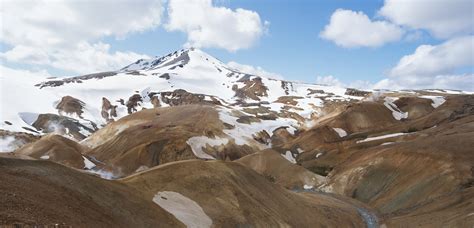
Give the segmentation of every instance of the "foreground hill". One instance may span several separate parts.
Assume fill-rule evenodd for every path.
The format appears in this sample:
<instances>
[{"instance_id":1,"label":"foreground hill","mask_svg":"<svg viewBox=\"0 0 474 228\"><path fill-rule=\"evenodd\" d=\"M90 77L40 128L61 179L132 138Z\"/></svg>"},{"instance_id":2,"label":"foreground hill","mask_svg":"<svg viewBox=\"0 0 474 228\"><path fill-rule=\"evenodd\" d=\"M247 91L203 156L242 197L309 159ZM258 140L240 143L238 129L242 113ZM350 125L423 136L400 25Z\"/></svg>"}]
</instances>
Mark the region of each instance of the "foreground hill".
<instances>
[{"instance_id":1,"label":"foreground hill","mask_svg":"<svg viewBox=\"0 0 474 228\"><path fill-rule=\"evenodd\" d=\"M0 158L0 168L2 185L0 189L1 195L0 224L51 225L57 224L69 226L164 227L197 226L197 227L224 226L303 226L308 223L318 226L328 226L361 227L365 223L359 216L356 206L338 199L322 195L314 194L293 193L269 182L265 178L237 163L227 162L206 162L195 160L171 163L121 180L109 181L64 167L51 162Z\"/></svg>"}]
</instances>

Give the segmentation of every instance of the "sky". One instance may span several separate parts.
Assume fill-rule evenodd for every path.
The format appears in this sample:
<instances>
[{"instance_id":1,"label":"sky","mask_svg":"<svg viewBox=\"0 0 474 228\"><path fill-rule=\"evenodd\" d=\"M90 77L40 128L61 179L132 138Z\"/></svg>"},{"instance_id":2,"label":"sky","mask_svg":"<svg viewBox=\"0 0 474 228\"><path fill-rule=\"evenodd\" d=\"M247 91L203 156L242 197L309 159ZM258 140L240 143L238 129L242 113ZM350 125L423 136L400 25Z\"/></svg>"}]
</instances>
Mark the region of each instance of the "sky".
<instances>
[{"instance_id":1,"label":"sky","mask_svg":"<svg viewBox=\"0 0 474 228\"><path fill-rule=\"evenodd\" d=\"M305 0L144 0L1 0L0 15L1 19L0 56L2 73L15 71L57 76L67 76L119 69L138 59L164 55L184 47L197 47L235 68L264 76L289 80L363 88L409 89L414 88L428 88L474 90L474 0L319 0L315 1Z\"/></svg>"}]
</instances>

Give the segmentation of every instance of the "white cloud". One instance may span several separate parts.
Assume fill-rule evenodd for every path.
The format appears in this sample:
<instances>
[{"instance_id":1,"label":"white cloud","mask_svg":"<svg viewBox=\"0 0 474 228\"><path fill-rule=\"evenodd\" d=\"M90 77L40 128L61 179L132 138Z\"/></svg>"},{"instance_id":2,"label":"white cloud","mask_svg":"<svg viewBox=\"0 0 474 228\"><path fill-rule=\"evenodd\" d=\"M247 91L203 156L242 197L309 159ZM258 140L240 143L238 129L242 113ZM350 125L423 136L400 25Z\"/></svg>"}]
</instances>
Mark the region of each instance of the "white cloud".
<instances>
[{"instance_id":1,"label":"white cloud","mask_svg":"<svg viewBox=\"0 0 474 228\"><path fill-rule=\"evenodd\" d=\"M71 0L67 1L31 0L2 0L2 9L0 13L3 29L0 41L8 44L15 45L41 46L48 45L67 45L81 41L95 39L111 35L121 37L133 32L140 32L158 26L160 23L163 9L161 0L150 1L146 0L124 0L116 1L112 0L90 1Z\"/></svg>"},{"instance_id":2,"label":"white cloud","mask_svg":"<svg viewBox=\"0 0 474 228\"><path fill-rule=\"evenodd\" d=\"M150 1L146 0L124 0L82 1L78 0L64 1L30 0L15 1L11 0L3 0L0 15L2 19L2 33L0 41L13 47L1 55L7 61L50 66L60 69L81 73L95 71L115 69L136 60L141 55L131 52L110 52L110 45L99 42L100 38L111 36L122 38L131 33L141 32L160 25L163 9L161 0Z\"/></svg>"},{"instance_id":3,"label":"white cloud","mask_svg":"<svg viewBox=\"0 0 474 228\"><path fill-rule=\"evenodd\" d=\"M2 65L0 65L0 73L2 79L9 77L18 77L34 79L40 81L52 76L45 70L40 70L36 71L19 69L10 68ZM2 94L1 92L0 95Z\"/></svg>"},{"instance_id":4,"label":"white cloud","mask_svg":"<svg viewBox=\"0 0 474 228\"><path fill-rule=\"evenodd\" d=\"M417 48L413 54L407 55L401 58L396 66L389 70L388 74L389 78L377 83L376 87L380 88L382 87L391 88L395 87L402 88L428 88L451 89L457 89L470 91L474 91L474 76L473 72L474 60L474 36L466 36L452 39L438 45L422 45ZM456 71L465 67L471 67L468 73L456 73Z\"/></svg>"},{"instance_id":5,"label":"white cloud","mask_svg":"<svg viewBox=\"0 0 474 228\"><path fill-rule=\"evenodd\" d=\"M459 35L471 34L474 30L474 20L473 16L474 10L474 4L472 0L452 0L448 2L439 0L430 1L422 0L398 1L400 0L385 0L384 6L380 9L379 14L389 19L396 24L403 25L416 29L425 29L429 31L434 35L440 38L447 38Z\"/></svg>"},{"instance_id":6,"label":"white cloud","mask_svg":"<svg viewBox=\"0 0 474 228\"><path fill-rule=\"evenodd\" d=\"M363 81L356 81L349 84L344 84L338 79L332 76L320 77L317 78L317 83L365 89L391 89L395 90L400 89L454 89L474 92L474 36L466 36L452 39L438 45L422 45L417 48L414 53L404 56L399 60L398 64L387 72L388 77L373 84Z\"/></svg>"},{"instance_id":7,"label":"white cloud","mask_svg":"<svg viewBox=\"0 0 474 228\"><path fill-rule=\"evenodd\" d=\"M452 39L438 45L422 45L417 48L413 54L402 57L396 66L390 70L389 75L393 77L402 76L431 76L443 74L451 74L455 70L460 67L470 66L474 65L474 36L468 36L466 37L461 37Z\"/></svg>"},{"instance_id":8,"label":"white cloud","mask_svg":"<svg viewBox=\"0 0 474 228\"><path fill-rule=\"evenodd\" d=\"M256 67L249 65L242 64L232 61L227 63L228 66L236 70L240 71L244 73L260 76L268 78L277 79L283 79L283 76L279 74L275 73L269 72L258 66Z\"/></svg>"},{"instance_id":9,"label":"white cloud","mask_svg":"<svg viewBox=\"0 0 474 228\"><path fill-rule=\"evenodd\" d=\"M201 48L207 48L211 47L224 49L231 51L248 48L254 45L265 32L268 26L268 22L262 22L258 13L252 11L239 8L235 10L223 7L217 7L213 5L211 0L170 0L168 7L169 20L165 26L168 31L181 31L187 33L188 40L186 45Z\"/></svg>"},{"instance_id":10,"label":"white cloud","mask_svg":"<svg viewBox=\"0 0 474 228\"><path fill-rule=\"evenodd\" d=\"M335 42L338 46L347 47L376 47L381 46L387 43L400 40L404 32L400 27L385 21L371 21L368 16L361 12L355 12L350 10L338 9L331 16L329 24L325 26L324 30L320 33L320 37Z\"/></svg>"},{"instance_id":11,"label":"white cloud","mask_svg":"<svg viewBox=\"0 0 474 228\"><path fill-rule=\"evenodd\" d=\"M329 76L317 76L316 80L316 84L317 84L342 87L348 88L365 89L371 89L374 85L371 83L367 81L359 80L353 81L349 83L345 83L338 79L338 78L331 75L327 75Z\"/></svg>"},{"instance_id":12,"label":"white cloud","mask_svg":"<svg viewBox=\"0 0 474 228\"><path fill-rule=\"evenodd\" d=\"M327 85L331 86L335 86L344 87L345 85L337 78L331 75L327 75L329 76L317 76L316 80L316 84Z\"/></svg>"},{"instance_id":13,"label":"white cloud","mask_svg":"<svg viewBox=\"0 0 474 228\"><path fill-rule=\"evenodd\" d=\"M380 81L374 84L371 88L378 89L390 89L394 90L401 89L445 89L460 90L470 92L474 92L474 74L457 74L455 75L438 75L430 77L407 77L387 78Z\"/></svg>"}]
</instances>

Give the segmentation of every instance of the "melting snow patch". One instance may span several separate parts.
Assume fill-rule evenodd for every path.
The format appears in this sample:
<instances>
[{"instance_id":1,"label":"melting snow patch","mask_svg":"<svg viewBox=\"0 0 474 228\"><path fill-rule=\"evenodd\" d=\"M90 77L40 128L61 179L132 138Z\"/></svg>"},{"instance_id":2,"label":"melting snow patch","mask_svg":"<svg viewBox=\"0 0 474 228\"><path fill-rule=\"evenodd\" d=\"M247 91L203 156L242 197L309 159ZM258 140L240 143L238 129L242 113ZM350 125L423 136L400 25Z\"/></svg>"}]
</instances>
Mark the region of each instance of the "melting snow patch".
<instances>
[{"instance_id":1,"label":"melting snow patch","mask_svg":"<svg viewBox=\"0 0 474 228\"><path fill-rule=\"evenodd\" d=\"M315 187L311 185L306 185L306 184L302 187L306 190L312 189Z\"/></svg>"},{"instance_id":2,"label":"melting snow patch","mask_svg":"<svg viewBox=\"0 0 474 228\"><path fill-rule=\"evenodd\" d=\"M206 215L202 208L194 201L179 193L170 191L162 191L164 192L159 192L153 197L153 201L168 212L175 216L177 219L183 223L188 227L211 227L212 221L208 215Z\"/></svg>"},{"instance_id":3,"label":"melting snow patch","mask_svg":"<svg viewBox=\"0 0 474 228\"><path fill-rule=\"evenodd\" d=\"M347 136L347 132L344 130L340 128L333 128L333 129L340 137L344 137Z\"/></svg>"},{"instance_id":4,"label":"melting snow patch","mask_svg":"<svg viewBox=\"0 0 474 228\"><path fill-rule=\"evenodd\" d=\"M381 136L371 137L365 138L367 139L357 141L356 143L361 143L371 141L383 139L387 138L396 137L408 134L409 133L394 133L392 134L383 135Z\"/></svg>"},{"instance_id":5,"label":"melting snow patch","mask_svg":"<svg viewBox=\"0 0 474 228\"><path fill-rule=\"evenodd\" d=\"M435 108L439 107L441 105L446 101L444 97L442 96L420 96L421 98L430 99L432 100L432 104L431 105Z\"/></svg>"},{"instance_id":6,"label":"melting snow patch","mask_svg":"<svg viewBox=\"0 0 474 228\"><path fill-rule=\"evenodd\" d=\"M91 169L95 167L96 165L88 159L87 158L83 156L84 164L85 164L84 168L89 169Z\"/></svg>"},{"instance_id":7,"label":"melting snow patch","mask_svg":"<svg viewBox=\"0 0 474 228\"><path fill-rule=\"evenodd\" d=\"M40 159L47 160L51 157L48 155L44 155L40 157Z\"/></svg>"},{"instance_id":8,"label":"melting snow patch","mask_svg":"<svg viewBox=\"0 0 474 228\"><path fill-rule=\"evenodd\" d=\"M271 133L276 129L283 126L289 126L285 129L291 134L295 134L296 128L292 126L297 125L297 121L293 119L287 118L278 118L275 120L262 120L257 123L253 123L249 124L237 122L238 117L232 116L232 110L221 107L219 111L219 117L222 122L230 124L235 127L232 129L224 129L223 131L229 136L234 139L237 145L244 145L255 141L252 137L248 137L255 134L258 132L265 130L270 133ZM268 147L267 145L257 144L263 149Z\"/></svg>"},{"instance_id":9,"label":"melting snow patch","mask_svg":"<svg viewBox=\"0 0 474 228\"><path fill-rule=\"evenodd\" d=\"M217 137L214 139L203 136L196 136L198 137L193 137L188 139L186 142L191 148L195 156L202 159L216 159L203 151L203 147L207 145L214 146L224 145L228 143L228 139L226 138L221 138Z\"/></svg>"},{"instance_id":10,"label":"melting snow patch","mask_svg":"<svg viewBox=\"0 0 474 228\"><path fill-rule=\"evenodd\" d=\"M322 152L318 152L320 153L316 154L316 158L318 158L324 154Z\"/></svg>"},{"instance_id":11,"label":"melting snow patch","mask_svg":"<svg viewBox=\"0 0 474 228\"><path fill-rule=\"evenodd\" d=\"M402 112L393 102L397 100L398 98L389 97L385 97L384 105L391 111L393 116L396 120L400 120L408 117L408 112Z\"/></svg>"},{"instance_id":12,"label":"melting snow patch","mask_svg":"<svg viewBox=\"0 0 474 228\"><path fill-rule=\"evenodd\" d=\"M294 164L296 163L296 161L291 152L290 151L286 151L286 153L281 155L283 156L283 157L289 161Z\"/></svg>"},{"instance_id":13,"label":"melting snow patch","mask_svg":"<svg viewBox=\"0 0 474 228\"><path fill-rule=\"evenodd\" d=\"M381 144L383 147L383 145L387 145L394 144L394 142L386 142Z\"/></svg>"}]
</instances>

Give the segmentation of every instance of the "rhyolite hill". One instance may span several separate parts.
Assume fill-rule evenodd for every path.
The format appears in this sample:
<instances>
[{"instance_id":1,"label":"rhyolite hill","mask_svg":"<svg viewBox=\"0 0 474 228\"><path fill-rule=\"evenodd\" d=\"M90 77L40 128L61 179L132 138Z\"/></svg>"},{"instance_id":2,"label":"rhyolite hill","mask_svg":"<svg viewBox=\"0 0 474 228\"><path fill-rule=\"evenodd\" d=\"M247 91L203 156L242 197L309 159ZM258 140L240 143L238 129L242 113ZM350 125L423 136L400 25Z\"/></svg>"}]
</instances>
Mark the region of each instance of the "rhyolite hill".
<instances>
[{"instance_id":1,"label":"rhyolite hill","mask_svg":"<svg viewBox=\"0 0 474 228\"><path fill-rule=\"evenodd\" d=\"M191 48L150 59L141 59L119 70L64 78L37 78L2 75L2 89L0 174L0 224L150 227L162 226L233 227L239 226L272 227L278 226L311 227L468 227L474 226L474 171L474 95L468 92L436 89L396 91L388 90L362 90L273 79L241 72L198 49Z\"/></svg>"}]
</instances>

